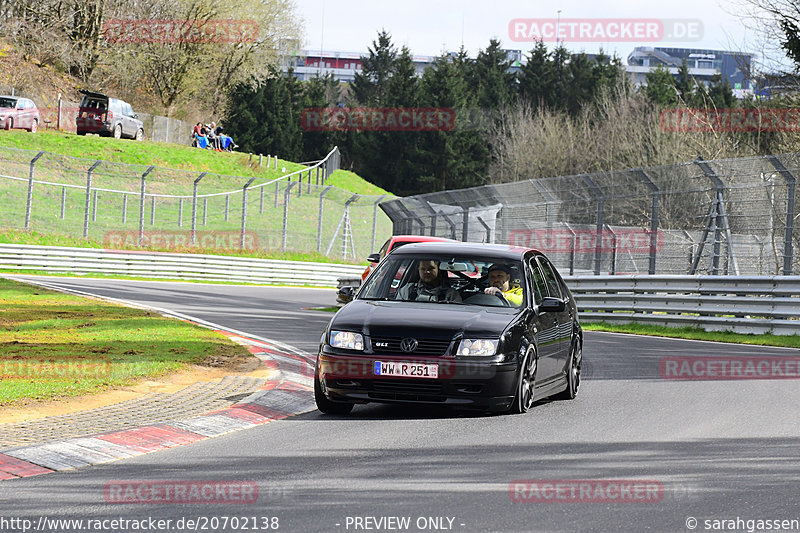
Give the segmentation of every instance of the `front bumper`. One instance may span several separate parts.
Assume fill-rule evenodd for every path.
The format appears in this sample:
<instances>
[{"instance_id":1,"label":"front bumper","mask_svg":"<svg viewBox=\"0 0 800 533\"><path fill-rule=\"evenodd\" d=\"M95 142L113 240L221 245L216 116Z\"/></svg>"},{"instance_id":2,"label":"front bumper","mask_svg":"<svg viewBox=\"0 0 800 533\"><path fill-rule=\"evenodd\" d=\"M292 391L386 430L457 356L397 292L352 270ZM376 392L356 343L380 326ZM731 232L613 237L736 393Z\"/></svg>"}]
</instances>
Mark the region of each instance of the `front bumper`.
<instances>
[{"instance_id":1,"label":"front bumper","mask_svg":"<svg viewBox=\"0 0 800 533\"><path fill-rule=\"evenodd\" d=\"M517 382L516 362L498 362L463 360L450 357L421 357L407 358L394 355L342 355L323 352L319 354L317 371L323 389L330 400L360 403L374 402L431 404L474 409L503 411L509 408L514 398ZM376 376L373 369L376 361L387 362L406 362L438 364L439 377L434 379L423 378Z\"/></svg>"}]
</instances>

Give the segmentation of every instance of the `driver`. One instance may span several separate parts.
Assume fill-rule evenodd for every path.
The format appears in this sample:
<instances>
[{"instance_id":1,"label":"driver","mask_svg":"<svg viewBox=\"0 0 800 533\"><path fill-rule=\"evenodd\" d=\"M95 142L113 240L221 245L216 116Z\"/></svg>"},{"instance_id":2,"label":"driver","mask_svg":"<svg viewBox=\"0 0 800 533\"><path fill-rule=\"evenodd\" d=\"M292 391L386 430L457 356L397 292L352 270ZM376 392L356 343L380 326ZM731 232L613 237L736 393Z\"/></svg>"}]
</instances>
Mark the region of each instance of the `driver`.
<instances>
[{"instance_id":1,"label":"driver","mask_svg":"<svg viewBox=\"0 0 800 533\"><path fill-rule=\"evenodd\" d=\"M449 285L439 268L439 262L434 260L420 260L418 266L420 280L418 282L406 284L397 291L396 299L410 301L430 301L461 302L462 298L458 291Z\"/></svg>"},{"instance_id":2,"label":"driver","mask_svg":"<svg viewBox=\"0 0 800 533\"><path fill-rule=\"evenodd\" d=\"M523 297L523 291L521 287L517 285L511 288L510 283L512 271L511 267L506 264L496 263L491 265L488 271L488 277L489 287L484 290L484 294L495 295L502 295L511 305L519 307L522 303Z\"/></svg>"}]
</instances>

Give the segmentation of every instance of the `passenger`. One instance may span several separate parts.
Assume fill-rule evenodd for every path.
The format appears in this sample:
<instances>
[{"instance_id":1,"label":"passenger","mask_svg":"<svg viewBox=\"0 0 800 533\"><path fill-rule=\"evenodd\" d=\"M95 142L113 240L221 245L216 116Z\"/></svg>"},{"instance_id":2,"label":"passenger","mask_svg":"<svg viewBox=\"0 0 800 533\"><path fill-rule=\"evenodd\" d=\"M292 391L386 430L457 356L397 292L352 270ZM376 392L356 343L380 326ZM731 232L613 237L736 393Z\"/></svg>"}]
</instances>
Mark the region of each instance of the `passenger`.
<instances>
[{"instance_id":1,"label":"passenger","mask_svg":"<svg viewBox=\"0 0 800 533\"><path fill-rule=\"evenodd\" d=\"M405 285L398 290L395 298L398 300L415 301L462 302L461 296L456 289L450 286L443 272L439 268L439 262L434 260L420 260L418 267L420 280L415 283L410 283Z\"/></svg>"},{"instance_id":2,"label":"passenger","mask_svg":"<svg viewBox=\"0 0 800 533\"><path fill-rule=\"evenodd\" d=\"M485 294L494 295L501 295L513 306L518 307L522 304L523 298L523 290L520 285L510 286L512 270L507 264L496 263L490 266L488 273L488 277L489 287L484 290Z\"/></svg>"}]
</instances>

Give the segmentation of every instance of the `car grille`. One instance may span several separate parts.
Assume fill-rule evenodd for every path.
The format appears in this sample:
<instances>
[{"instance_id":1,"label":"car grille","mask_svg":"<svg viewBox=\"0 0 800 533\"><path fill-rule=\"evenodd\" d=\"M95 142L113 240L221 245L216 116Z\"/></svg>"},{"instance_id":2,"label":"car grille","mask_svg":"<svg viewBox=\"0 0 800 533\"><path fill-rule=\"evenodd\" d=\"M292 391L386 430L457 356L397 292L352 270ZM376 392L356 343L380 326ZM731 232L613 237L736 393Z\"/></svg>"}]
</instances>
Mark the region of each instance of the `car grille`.
<instances>
[{"instance_id":1,"label":"car grille","mask_svg":"<svg viewBox=\"0 0 800 533\"><path fill-rule=\"evenodd\" d=\"M374 379L372 382L372 389L377 392L409 393L423 395L432 395L441 394L442 390L441 384L435 383L424 382L420 380L414 380L412 381L408 379L400 380Z\"/></svg>"},{"instance_id":2,"label":"car grille","mask_svg":"<svg viewBox=\"0 0 800 533\"><path fill-rule=\"evenodd\" d=\"M399 337L371 337L373 353L390 354L437 356L446 355L451 342L449 339L415 339L419 342L417 348L412 352L405 352L400 348L400 344L403 338Z\"/></svg>"}]
</instances>

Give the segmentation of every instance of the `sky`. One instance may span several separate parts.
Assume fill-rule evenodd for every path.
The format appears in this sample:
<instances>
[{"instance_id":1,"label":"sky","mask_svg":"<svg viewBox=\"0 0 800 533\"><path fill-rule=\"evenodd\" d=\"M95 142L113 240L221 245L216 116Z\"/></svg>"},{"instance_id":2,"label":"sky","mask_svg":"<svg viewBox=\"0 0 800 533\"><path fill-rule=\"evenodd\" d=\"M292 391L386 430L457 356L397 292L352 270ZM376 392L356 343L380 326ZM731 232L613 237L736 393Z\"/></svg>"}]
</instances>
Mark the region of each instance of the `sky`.
<instances>
[{"instance_id":1,"label":"sky","mask_svg":"<svg viewBox=\"0 0 800 533\"><path fill-rule=\"evenodd\" d=\"M671 36L662 36L661 31L650 32L639 27L639 34L624 38L626 42L600 42L602 37L577 38L561 38L564 45L573 52L597 52L602 47L606 53L619 55L624 61L635 46L698 48L743 51L756 54L756 61L763 59L759 36L741 20L745 12L738 0L665 0L659 1L623 0L599 0L589 1L563 0L555 2L536 0L371 0L295 0L298 14L304 21L305 50L365 52L382 28L387 30L398 47L406 44L414 55L434 56L446 51L457 51L463 44L472 58L487 46L491 38L501 39L502 48L529 51L533 46L533 42L514 42L511 38L509 24L512 20L525 19L517 30L522 37L532 30L546 31L546 19L555 20L562 37L578 22L589 23L593 37L598 31L610 34L618 27L597 19L636 19L623 22L645 24L660 20L665 33L671 30ZM683 40L674 37L687 34ZM555 43L547 43L551 49Z\"/></svg>"}]
</instances>

